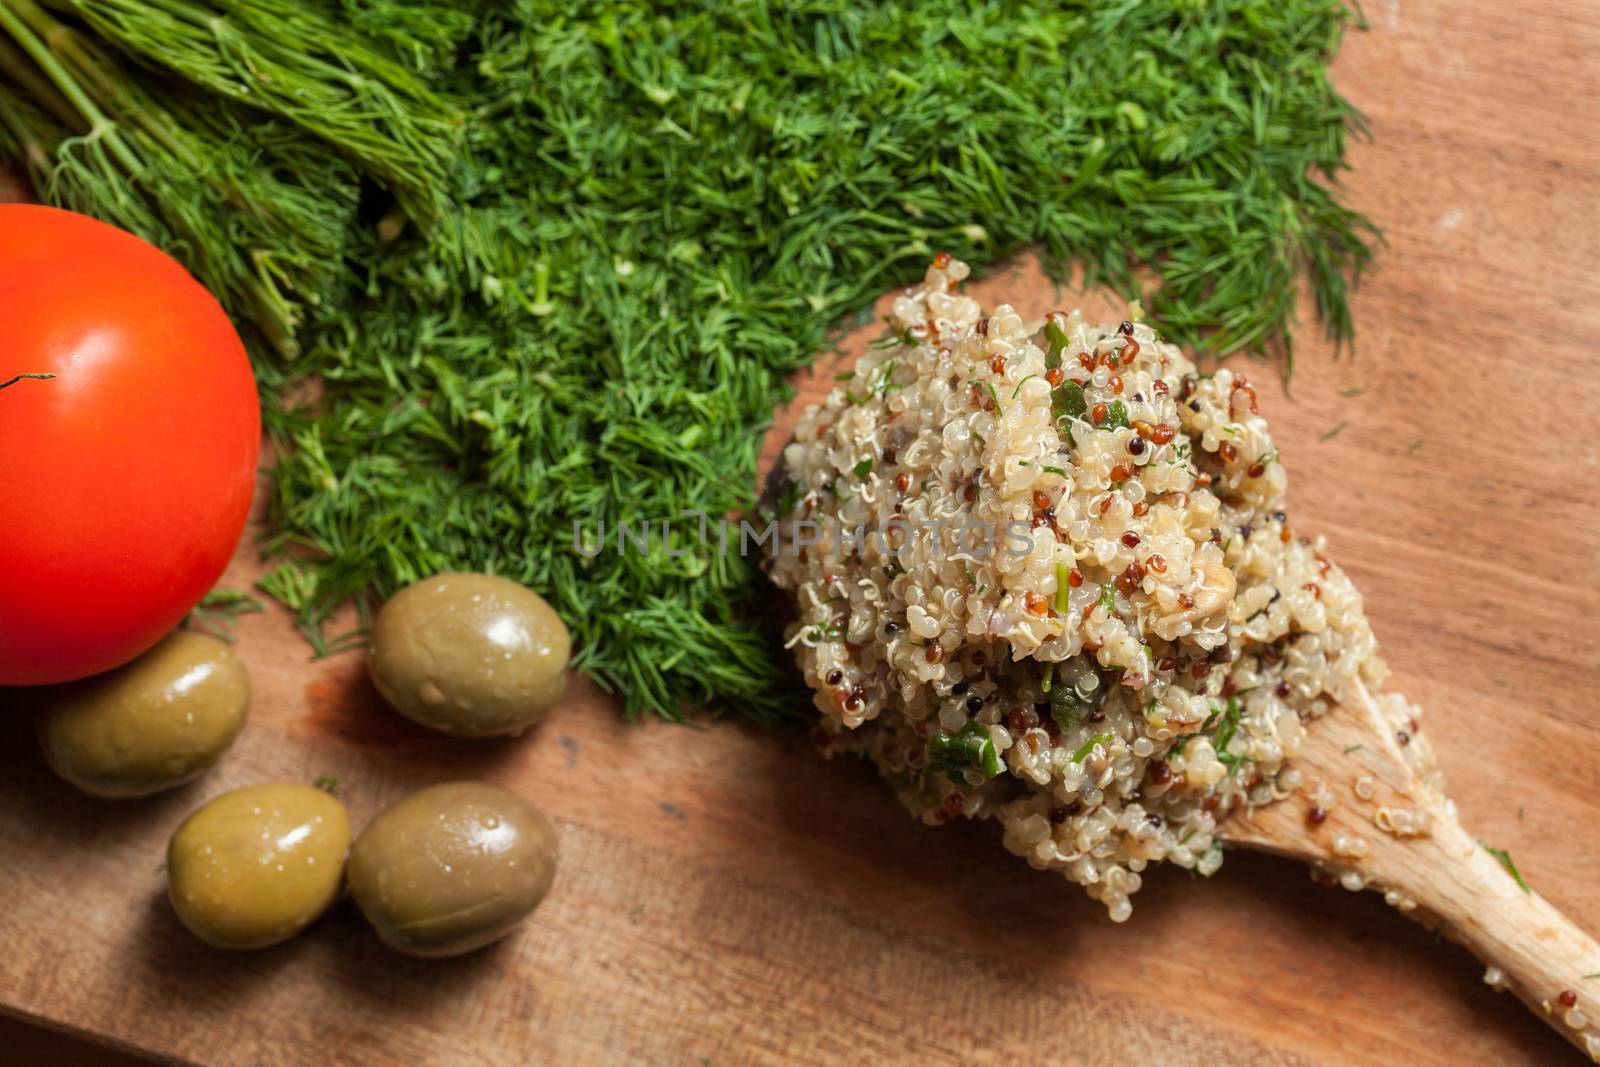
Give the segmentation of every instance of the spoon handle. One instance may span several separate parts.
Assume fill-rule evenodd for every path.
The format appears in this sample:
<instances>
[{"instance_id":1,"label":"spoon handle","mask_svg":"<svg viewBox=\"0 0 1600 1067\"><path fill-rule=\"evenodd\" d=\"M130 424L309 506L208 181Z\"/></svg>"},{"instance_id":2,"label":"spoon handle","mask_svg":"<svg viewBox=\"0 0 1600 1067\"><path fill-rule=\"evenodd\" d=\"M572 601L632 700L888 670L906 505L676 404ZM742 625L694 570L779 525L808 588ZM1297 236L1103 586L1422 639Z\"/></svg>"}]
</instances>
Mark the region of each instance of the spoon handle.
<instances>
[{"instance_id":1,"label":"spoon handle","mask_svg":"<svg viewBox=\"0 0 1600 1067\"><path fill-rule=\"evenodd\" d=\"M1298 858L1350 888L1374 888L1403 913L1467 947L1487 965L1485 981L1498 990L1508 990L1594 1062L1600 1062L1600 944L1514 875L1510 859L1475 840L1460 824L1450 801L1421 779L1372 696L1363 689L1334 712L1309 725L1306 746L1293 765L1301 771L1302 785L1294 797L1236 816L1223 827L1231 845Z\"/></svg>"}]
</instances>

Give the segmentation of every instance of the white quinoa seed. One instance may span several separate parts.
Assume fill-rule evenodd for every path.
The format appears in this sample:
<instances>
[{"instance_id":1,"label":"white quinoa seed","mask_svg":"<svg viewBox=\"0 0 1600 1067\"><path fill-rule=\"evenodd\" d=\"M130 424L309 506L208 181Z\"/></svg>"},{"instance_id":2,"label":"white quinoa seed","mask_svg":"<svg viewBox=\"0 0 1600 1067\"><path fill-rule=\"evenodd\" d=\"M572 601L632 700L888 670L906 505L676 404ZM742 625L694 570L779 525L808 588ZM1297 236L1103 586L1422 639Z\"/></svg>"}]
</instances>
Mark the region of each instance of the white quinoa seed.
<instances>
[{"instance_id":1,"label":"white quinoa seed","mask_svg":"<svg viewBox=\"0 0 1600 1067\"><path fill-rule=\"evenodd\" d=\"M1381 805L1373 817L1374 824L1381 830L1397 837L1431 836L1431 821L1425 809L1392 808Z\"/></svg>"}]
</instances>

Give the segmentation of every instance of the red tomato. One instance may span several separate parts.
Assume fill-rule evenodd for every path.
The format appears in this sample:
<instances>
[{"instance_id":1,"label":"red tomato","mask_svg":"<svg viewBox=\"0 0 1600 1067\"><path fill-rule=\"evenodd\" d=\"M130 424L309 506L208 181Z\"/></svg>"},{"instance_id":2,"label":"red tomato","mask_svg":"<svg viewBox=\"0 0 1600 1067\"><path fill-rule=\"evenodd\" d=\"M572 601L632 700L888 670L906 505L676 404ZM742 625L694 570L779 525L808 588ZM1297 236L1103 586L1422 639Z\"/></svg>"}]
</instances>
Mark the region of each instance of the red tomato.
<instances>
[{"instance_id":1,"label":"red tomato","mask_svg":"<svg viewBox=\"0 0 1600 1067\"><path fill-rule=\"evenodd\" d=\"M175 626L220 577L243 531L255 481L260 433L258 397L244 346L218 302L171 257L126 231L72 212L32 205L0 204L0 384L26 374L54 374L51 380L22 379L0 390L0 685L33 685L77 679L111 669L141 654Z\"/></svg>"}]
</instances>

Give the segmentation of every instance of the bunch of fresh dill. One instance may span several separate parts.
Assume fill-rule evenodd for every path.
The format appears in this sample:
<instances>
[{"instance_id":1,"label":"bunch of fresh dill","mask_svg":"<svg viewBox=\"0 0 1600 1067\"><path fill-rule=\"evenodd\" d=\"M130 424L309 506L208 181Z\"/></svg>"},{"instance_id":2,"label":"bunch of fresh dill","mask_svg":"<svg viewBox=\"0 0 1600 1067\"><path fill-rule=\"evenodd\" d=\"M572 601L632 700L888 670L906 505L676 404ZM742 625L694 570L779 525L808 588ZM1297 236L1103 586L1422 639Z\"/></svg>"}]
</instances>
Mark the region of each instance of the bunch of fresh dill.
<instances>
[{"instance_id":1,"label":"bunch of fresh dill","mask_svg":"<svg viewBox=\"0 0 1600 1067\"><path fill-rule=\"evenodd\" d=\"M681 542L689 554L578 551L572 529L743 511L754 502L756 450L790 373L828 343L830 328L945 250L981 264L1034 245L1056 271L1082 263L1090 280L1137 292L1136 270L1154 272L1149 312L1174 340L1218 351L1289 344L1297 282L1304 270L1332 336L1351 332L1345 296L1377 236L1329 187L1356 116L1330 85L1325 67L1352 15L1338 0L1164 0L884 4L852 0L401 4L390 0L51 0L61 18L110 52L97 67L138 106L99 104L118 130L152 106L237 190L252 149L276 186L247 192L231 211L269 215L251 238L213 197L187 237L168 221L186 164L181 152L149 148L151 173L85 152L100 120L41 98L60 85L0 50L0 107L23 105L0 149L31 160L45 195L130 225L173 247L296 361L257 359L276 454L269 548L287 558L263 585L315 630L338 604L448 568L491 569L544 591L575 630L579 666L621 694L629 709L679 717L688 707L736 708L768 721L803 709L761 618L757 561ZM276 286L287 309L258 308L251 294L252 241L334 268L335 276ZM343 226L298 237L293 215L304 210ZM0 32L16 22L31 0L0 0Z\"/></svg>"}]
</instances>

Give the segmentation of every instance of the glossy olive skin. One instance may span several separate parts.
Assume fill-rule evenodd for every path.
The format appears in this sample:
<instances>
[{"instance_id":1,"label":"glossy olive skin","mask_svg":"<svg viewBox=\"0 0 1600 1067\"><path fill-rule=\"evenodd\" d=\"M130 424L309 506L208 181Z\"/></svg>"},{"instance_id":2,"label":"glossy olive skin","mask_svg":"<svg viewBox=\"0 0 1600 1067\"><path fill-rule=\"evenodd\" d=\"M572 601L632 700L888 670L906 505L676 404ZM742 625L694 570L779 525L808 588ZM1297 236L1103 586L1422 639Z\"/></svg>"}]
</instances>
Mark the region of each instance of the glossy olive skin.
<instances>
[{"instance_id":1,"label":"glossy olive skin","mask_svg":"<svg viewBox=\"0 0 1600 1067\"><path fill-rule=\"evenodd\" d=\"M227 644L208 635L178 630L128 665L88 680L46 690L37 732L45 759L57 775L87 794L112 799L144 796L191 781L209 769L233 743L245 723L250 700L250 682L246 670Z\"/></svg>"},{"instance_id":2,"label":"glossy olive skin","mask_svg":"<svg viewBox=\"0 0 1600 1067\"><path fill-rule=\"evenodd\" d=\"M505 936L543 901L555 874L558 843L550 821L526 800L498 786L460 781L431 787L402 799L377 816L356 841L346 872L353 898L386 944L410 956L445 957L473 951Z\"/></svg>"},{"instance_id":3,"label":"glossy olive skin","mask_svg":"<svg viewBox=\"0 0 1600 1067\"><path fill-rule=\"evenodd\" d=\"M413 584L386 601L373 624L369 665L374 683L387 702L405 716L425 726L459 737L516 736L542 717L562 694L571 636L559 616L537 593L507 579L482 574L444 573Z\"/></svg>"},{"instance_id":4,"label":"glossy olive skin","mask_svg":"<svg viewBox=\"0 0 1600 1067\"><path fill-rule=\"evenodd\" d=\"M344 806L328 793L308 785L277 783L247 787L224 794L192 814L171 837L167 859L170 899L181 921L200 939L218 948L257 950L289 939L318 918L337 899L350 843L350 825Z\"/></svg>"}]
</instances>

